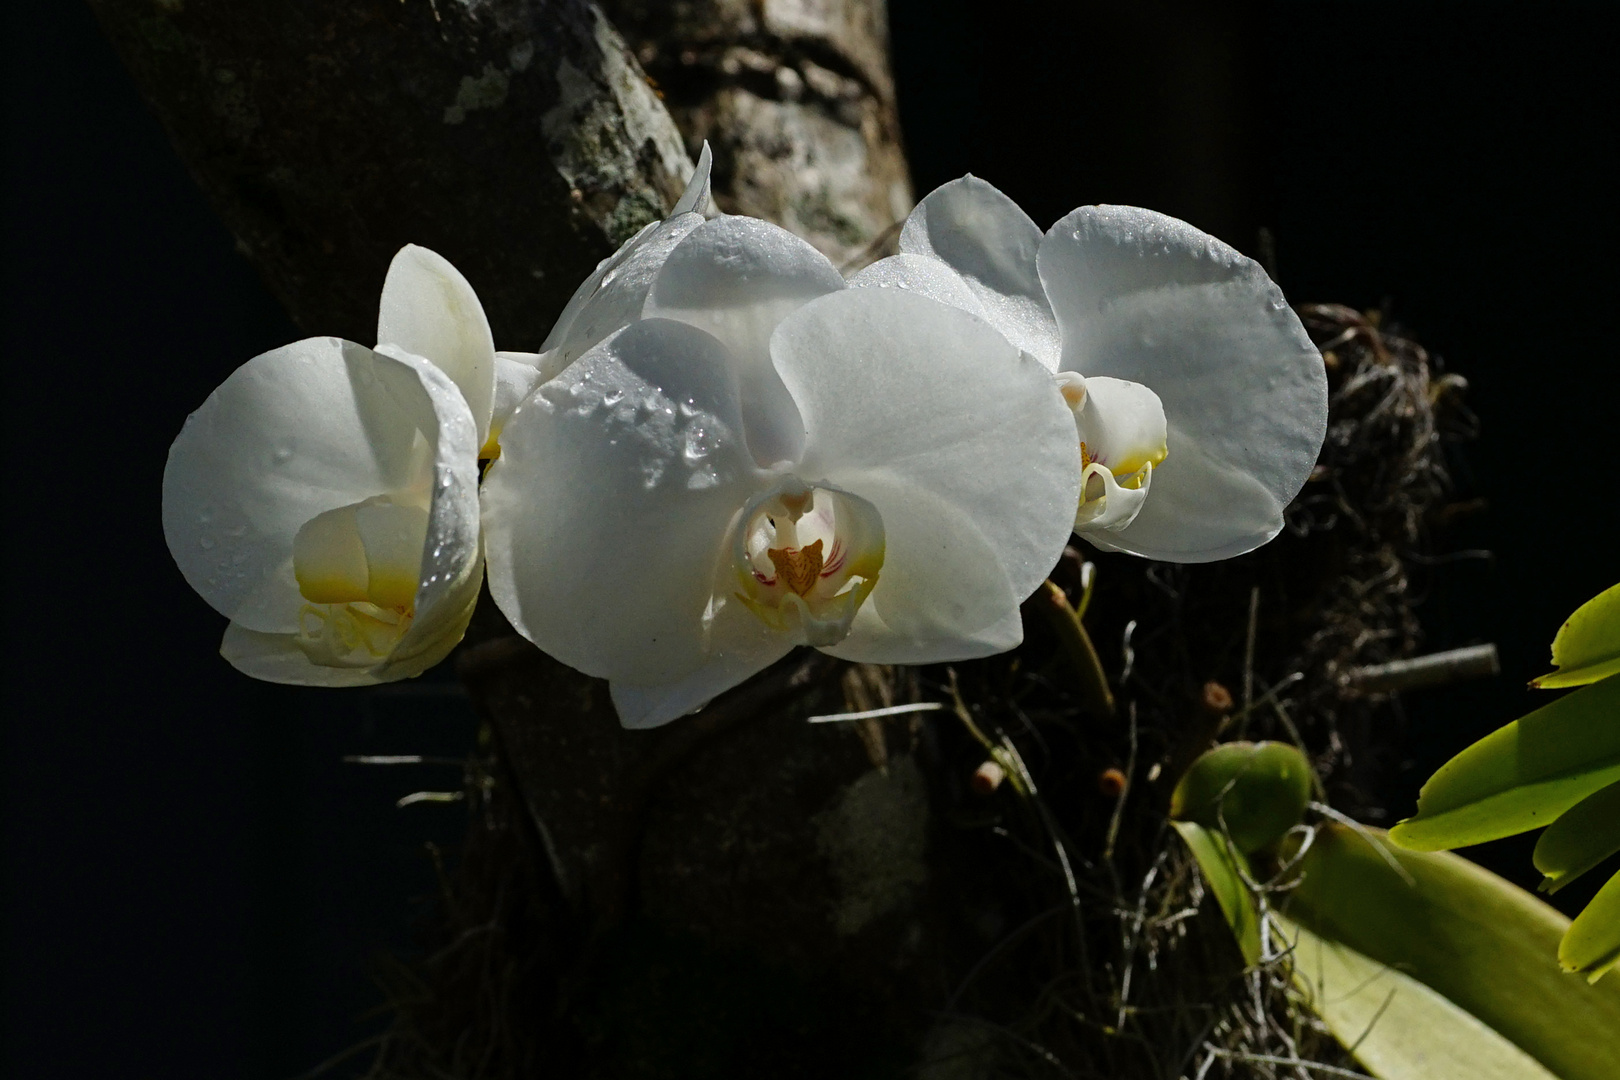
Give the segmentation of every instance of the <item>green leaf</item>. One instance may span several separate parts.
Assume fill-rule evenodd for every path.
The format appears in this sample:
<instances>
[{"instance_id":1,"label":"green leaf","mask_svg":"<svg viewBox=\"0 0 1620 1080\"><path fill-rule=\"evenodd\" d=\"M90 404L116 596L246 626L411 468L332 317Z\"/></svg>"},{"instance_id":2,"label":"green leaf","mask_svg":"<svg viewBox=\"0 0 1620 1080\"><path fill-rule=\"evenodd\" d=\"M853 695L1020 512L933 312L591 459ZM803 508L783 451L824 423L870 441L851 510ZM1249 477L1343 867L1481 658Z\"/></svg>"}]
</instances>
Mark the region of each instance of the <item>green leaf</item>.
<instances>
[{"instance_id":1,"label":"green leaf","mask_svg":"<svg viewBox=\"0 0 1620 1080\"><path fill-rule=\"evenodd\" d=\"M1406 848L1429 851L1475 844L1548 825L1577 803L1599 789L1620 780L1620 676L1614 676L1567 695L1487 735L1442 766L1421 789L1417 814L1392 828L1389 839Z\"/></svg>"},{"instance_id":2,"label":"green leaf","mask_svg":"<svg viewBox=\"0 0 1620 1080\"><path fill-rule=\"evenodd\" d=\"M1239 850L1250 854L1269 847L1301 821L1312 790L1313 773L1303 754L1294 746L1273 742L1230 742L1216 747L1200 756L1188 769L1173 791L1169 815L1174 819L1191 821L1213 830L1225 830Z\"/></svg>"},{"instance_id":3,"label":"green leaf","mask_svg":"<svg viewBox=\"0 0 1620 1080\"><path fill-rule=\"evenodd\" d=\"M1385 1080L1556 1080L1553 1073L1527 1053L1438 992L1402 972L1371 959L1341 943L1325 939L1283 918L1277 919L1284 937L1294 943L1294 981L1332 1032L1372 1074Z\"/></svg>"},{"instance_id":4,"label":"green leaf","mask_svg":"<svg viewBox=\"0 0 1620 1080\"><path fill-rule=\"evenodd\" d=\"M1259 961L1261 947L1257 914L1242 875L1249 875L1249 866L1243 855L1232 848L1223 835L1192 822L1171 821L1174 826L1196 858L1206 883L1213 894L1235 936L1246 963L1252 966Z\"/></svg>"},{"instance_id":5,"label":"green leaf","mask_svg":"<svg viewBox=\"0 0 1620 1080\"><path fill-rule=\"evenodd\" d=\"M1552 659L1557 670L1531 681L1534 687L1548 689L1585 685L1620 672L1620 584L1608 589L1576 610L1558 631L1552 644Z\"/></svg>"},{"instance_id":6,"label":"green leaf","mask_svg":"<svg viewBox=\"0 0 1620 1080\"><path fill-rule=\"evenodd\" d=\"M1385 847L1377 830L1365 830L1367 837L1347 827L1329 824L1318 829L1315 841L1298 862L1302 880L1288 901L1285 916L1325 940L1343 945L1376 964L1396 969L1425 985L1523 1050L1563 1080L1614 1080L1614 1062L1620 1061L1620 979L1591 986L1564 973L1555 958L1568 921L1538 898L1454 854L1407 852Z\"/></svg>"},{"instance_id":7,"label":"green leaf","mask_svg":"<svg viewBox=\"0 0 1620 1080\"><path fill-rule=\"evenodd\" d=\"M1594 983L1620 960L1620 873L1616 873L1603 887L1571 925L1559 946L1558 955L1560 963L1566 971L1587 974L1589 982Z\"/></svg>"},{"instance_id":8,"label":"green leaf","mask_svg":"<svg viewBox=\"0 0 1620 1080\"><path fill-rule=\"evenodd\" d=\"M1561 815L1540 837L1533 853L1534 866L1545 875L1539 890L1550 893L1555 892L1620 849L1620 782L1597 791Z\"/></svg>"}]
</instances>

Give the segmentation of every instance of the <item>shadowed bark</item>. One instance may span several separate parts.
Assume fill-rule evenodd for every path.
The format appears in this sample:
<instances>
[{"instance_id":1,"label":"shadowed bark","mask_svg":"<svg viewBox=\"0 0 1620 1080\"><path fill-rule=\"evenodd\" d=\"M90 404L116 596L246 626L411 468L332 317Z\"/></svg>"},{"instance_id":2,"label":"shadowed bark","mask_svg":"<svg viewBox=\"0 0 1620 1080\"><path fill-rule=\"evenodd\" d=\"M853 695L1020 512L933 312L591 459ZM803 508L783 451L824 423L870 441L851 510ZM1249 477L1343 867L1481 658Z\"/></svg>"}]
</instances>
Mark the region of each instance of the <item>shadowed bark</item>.
<instances>
[{"instance_id":1,"label":"shadowed bark","mask_svg":"<svg viewBox=\"0 0 1620 1080\"><path fill-rule=\"evenodd\" d=\"M450 259L477 288L502 348L535 350L576 285L629 234L666 211L692 169L681 139L638 64L597 8L584 0L359 0L338 4L298 0L89 0L96 14L198 182L291 316L308 332L374 341L377 297L389 259L406 242L428 246Z\"/></svg>"}]
</instances>

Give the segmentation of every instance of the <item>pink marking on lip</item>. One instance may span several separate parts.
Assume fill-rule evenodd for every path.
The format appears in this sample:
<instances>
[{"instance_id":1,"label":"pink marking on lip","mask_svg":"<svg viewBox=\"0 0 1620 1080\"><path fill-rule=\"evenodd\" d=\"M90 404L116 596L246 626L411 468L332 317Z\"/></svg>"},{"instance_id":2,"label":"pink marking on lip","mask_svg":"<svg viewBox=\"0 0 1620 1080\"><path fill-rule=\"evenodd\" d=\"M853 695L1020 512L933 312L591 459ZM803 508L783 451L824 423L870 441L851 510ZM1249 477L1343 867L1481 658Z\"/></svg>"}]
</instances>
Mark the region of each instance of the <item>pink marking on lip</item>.
<instances>
[{"instance_id":1,"label":"pink marking on lip","mask_svg":"<svg viewBox=\"0 0 1620 1080\"><path fill-rule=\"evenodd\" d=\"M758 582L767 586L774 586L776 583L776 577L767 577L755 569L753 574Z\"/></svg>"},{"instance_id":2,"label":"pink marking on lip","mask_svg":"<svg viewBox=\"0 0 1620 1080\"><path fill-rule=\"evenodd\" d=\"M844 562L844 552L840 540L835 538L829 557L829 562L824 565L820 577L826 578L838 572Z\"/></svg>"}]
</instances>

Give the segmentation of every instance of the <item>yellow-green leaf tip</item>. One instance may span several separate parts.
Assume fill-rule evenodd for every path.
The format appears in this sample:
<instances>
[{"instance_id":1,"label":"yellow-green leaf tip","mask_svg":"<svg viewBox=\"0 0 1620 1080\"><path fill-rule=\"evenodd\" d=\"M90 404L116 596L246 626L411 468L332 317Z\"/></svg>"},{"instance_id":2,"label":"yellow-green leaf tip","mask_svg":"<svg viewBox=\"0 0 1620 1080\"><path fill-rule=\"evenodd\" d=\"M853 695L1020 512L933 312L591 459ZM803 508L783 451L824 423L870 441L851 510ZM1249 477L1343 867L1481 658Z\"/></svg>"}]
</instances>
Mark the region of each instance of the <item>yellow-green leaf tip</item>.
<instances>
[{"instance_id":1,"label":"yellow-green leaf tip","mask_svg":"<svg viewBox=\"0 0 1620 1080\"><path fill-rule=\"evenodd\" d=\"M1557 632L1551 647L1553 663L1556 670L1531 681L1532 688L1555 689L1589 684L1620 671L1620 584L1606 590L1577 609Z\"/></svg>"}]
</instances>

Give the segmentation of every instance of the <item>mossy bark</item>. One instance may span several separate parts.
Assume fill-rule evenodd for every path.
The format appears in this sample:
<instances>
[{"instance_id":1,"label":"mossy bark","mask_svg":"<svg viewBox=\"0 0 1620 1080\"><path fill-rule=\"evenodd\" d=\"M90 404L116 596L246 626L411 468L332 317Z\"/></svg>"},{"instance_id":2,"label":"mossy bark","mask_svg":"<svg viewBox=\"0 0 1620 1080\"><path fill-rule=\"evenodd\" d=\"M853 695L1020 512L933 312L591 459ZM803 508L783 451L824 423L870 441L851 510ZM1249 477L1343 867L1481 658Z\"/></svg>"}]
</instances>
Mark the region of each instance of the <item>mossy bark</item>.
<instances>
[{"instance_id":1,"label":"mossy bark","mask_svg":"<svg viewBox=\"0 0 1620 1080\"><path fill-rule=\"evenodd\" d=\"M90 0L90 4L192 173L276 296L304 330L370 342L375 334L377 295L390 258L406 242L428 246L452 260L477 288L502 349L535 350L578 282L625 237L666 211L691 171L681 138L636 60L597 8L584 0L357 0L336 4L299 0Z\"/></svg>"}]
</instances>

